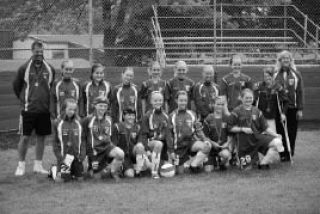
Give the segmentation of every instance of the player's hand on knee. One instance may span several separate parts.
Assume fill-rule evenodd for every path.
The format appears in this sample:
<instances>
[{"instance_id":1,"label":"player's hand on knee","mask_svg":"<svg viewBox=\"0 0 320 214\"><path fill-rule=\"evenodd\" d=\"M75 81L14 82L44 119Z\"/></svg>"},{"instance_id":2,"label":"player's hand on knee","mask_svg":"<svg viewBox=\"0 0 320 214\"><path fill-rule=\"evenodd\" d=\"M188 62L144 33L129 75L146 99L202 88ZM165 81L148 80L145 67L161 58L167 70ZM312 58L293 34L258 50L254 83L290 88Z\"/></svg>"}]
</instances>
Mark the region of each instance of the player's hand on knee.
<instances>
[{"instance_id":1,"label":"player's hand on knee","mask_svg":"<svg viewBox=\"0 0 320 214\"><path fill-rule=\"evenodd\" d=\"M247 134L253 134L253 132L251 128L241 128L241 131Z\"/></svg>"},{"instance_id":2,"label":"player's hand on knee","mask_svg":"<svg viewBox=\"0 0 320 214\"><path fill-rule=\"evenodd\" d=\"M145 149L144 145L140 142L136 144L134 148L134 152L137 154L144 154L145 153Z\"/></svg>"}]
</instances>

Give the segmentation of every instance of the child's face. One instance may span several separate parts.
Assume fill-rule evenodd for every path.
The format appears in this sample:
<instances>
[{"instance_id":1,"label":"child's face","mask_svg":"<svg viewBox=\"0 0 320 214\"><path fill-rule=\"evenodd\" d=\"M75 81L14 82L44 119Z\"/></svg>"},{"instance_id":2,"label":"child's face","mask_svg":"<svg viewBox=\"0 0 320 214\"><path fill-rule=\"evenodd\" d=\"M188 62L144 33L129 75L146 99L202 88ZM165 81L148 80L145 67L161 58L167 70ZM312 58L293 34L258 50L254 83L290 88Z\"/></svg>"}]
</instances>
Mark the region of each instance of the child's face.
<instances>
[{"instance_id":1,"label":"child's face","mask_svg":"<svg viewBox=\"0 0 320 214\"><path fill-rule=\"evenodd\" d=\"M281 62L281 66L284 67L290 67L290 64L291 60L289 56L283 56L280 61Z\"/></svg>"},{"instance_id":2,"label":"child's face","mask_svg":"<svg viewBox=\"0 0 320 214\"><path fill-rule=\"evenodd\" d=\"M103 103L99 103L95 105L96 110L99 115L104 115L106 112L108 108L108 104Z\"/></svg>"},{"instance_id":3,"label":"child's face","mask_svg":"<svg viewBox=\"0 0 320 214\"><path fill-rule=\"evenodd\" d=\"M188 99L187 95L186 95L182 94L184 95L179 95L177 99L178 109L183 110L185 110L187 107Z\"/></svg>"},{"instance_id":4,"label":"child's face","mask_svg":"<svg viewBox=\"0 0 320 214\"><path fill-rule=\"evenodd\" d=\"M270 74L265 72L264 75L264 80L267 84L271 84L272 82L272 78Z\"/></svg>"},{"instance_id":5,"label":"child's face","mask_svg":"<svg viewBox=\"0 0 320 214\"><path fill-rule=\"evenodd\" d=\"M104 68L102 67L97 67L93 73L92 76L93 80L99 82L103 80L104 78Z\"/></svg>"},{"instance_id":6,"label":"child's face","mask_svg":"<svg viewBox=\"0 0 320 214\"><path fill-rule=\"evenodd\" d=\"M162 107L163 103L163 96L161 94L157 93L158 94L153 94L151 99L151 103L154 109L160 109Z\"/></svg>"},{"instance_id":7,"label":"child's face","mask_svg":"<svg viewBox=\"0 0 320 214\"><path fill-rule=\"evenodd\" d=\"M209 81L213 81L214 77L214 73L213 68L206 67L205 69L204 67L203 74L203 80L209 82Z\"/></svg>"},{"instance_id":8,"label":"child's face","mask_svg":"<svg viewBox=\"0 0 320 214\"><path fill-rule=\"evenodd\" d=\"M221 99L217 99L214 106L214 110L217 112L222 112L224 107L224 101Z\"/></svg>"},{"instance_id":9,"label":"child's face","mask_svg":"<svg viewBox=\"0 0 320 214\"><path fill-rule=\"evenodd\" d=\"M63 69L62 70L63 77L64 79L68 79L72 78L74 71L74 69L72 63L69 63L69 62L65 64Z\"/></svg>"},{"instance_id":10,"label":"child's face","mask_svg":"<svg viewBox=\"0 0 320 214\"><path fill-rule=\"evenodd\" d=\"M161 68L159 64L155 64L151 67L150 72L150 73L153 78L157 78L161 76Z\"/></svg>"},{"instance_id":11,"label":"child's face","mask_svg":"<svg viewBox=\"0 0 320 214\"><path fill-rule=\"evenodd\" d=\"M181 62L179 63L178 63L175 69L176 76L179 77L185 77L185 76L187 72L187 67L185 63Z\"/></svg>"},{"instance_id":12,"label":"child's face","mask_svg":"<svg viewBox=\"0 0 320 214\"><path fill-rule=\"evenodd\" d=\"M133 70L129 69L127 70L122 74L122 78L123 84L130 84L134 77L134 73Z\"/></svg>"},{"instance_id":13,"label":"child's face","mask_svg":"<svg viewBox=\"0 0 320 214\"><path fill-rule=\"evenodd\" d=\"M136 115L131 113L128 113L124 115L124 121L131 124L135 123L135 121Z\"/></svg>"},{"instance_id":14,"label":"child's face","mask_svg":"<svg viewBox=\"0 0 320 214\"><path fill-rule=\"evenodd\" d=\"M242 61L240 57L235 57L232 62L231 66L233 71L241 71L242 65Z\"/></svg>"},{"instance_id":15,"label":"child's face","mask_svg":"<svg viewBox=\"0 0 320 214\"><path fill-rule=\"evenodd\" d=\"M246 106L251 106L253 102L253 94L249 92L247 92L243 95L242 99L242 103Z\"/></svg>"},{"instance_id":16,"label":"child's face","mask_svg":"<svg viewBox=\"0 0 320 214\"><path fill-rule=\"evenodd\" d=\"M77 110L77 104L75 103L68 103L65 110L66 114L66 116L70 118L74 116Z\"/></svg>"}]
</instances>

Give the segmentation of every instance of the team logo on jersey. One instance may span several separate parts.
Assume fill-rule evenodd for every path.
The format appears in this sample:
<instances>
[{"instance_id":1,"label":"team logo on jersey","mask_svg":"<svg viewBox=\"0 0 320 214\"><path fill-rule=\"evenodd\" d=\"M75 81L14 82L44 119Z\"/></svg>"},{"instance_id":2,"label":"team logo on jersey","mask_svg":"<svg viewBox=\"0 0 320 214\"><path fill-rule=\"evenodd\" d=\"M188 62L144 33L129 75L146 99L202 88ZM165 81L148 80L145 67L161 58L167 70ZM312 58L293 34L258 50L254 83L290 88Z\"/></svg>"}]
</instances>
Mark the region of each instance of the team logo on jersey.
<instances>
[{"instance_id":1,"label":"team logo on jersey","mask_svg":"<svg viewBox=\"0 0 320 214\"><path fill-rule=\"evenodd\" d=\"M294 79L289 79L288 82L289 80L289 84L290 86L294 85Z\"/></svg>"},{"instance_id":2,"label":"team logo on jersey","mask_svg":"<svg viewBox=\"0 0 320 214\"><path fill-rule=\"evenodd\" d=\"M131 134L131 138L134 139L136 139L137 135L137 133L136 132L132 132Z\"/></svg>"},{"instance_id":3,"label":"team logo on jersey","mask_svg":"<svg viewBox=\"0 0 320 214\"><path fill-rule=\"evenodd\" d=\"M186 85L185 88L188 93L190 89L190 85Z\"/></svg>"},{"instance_id":4,"label":"team logo on jersey","mask_svg":"<svg viewBox=\"0 0 320 214\"><path fill-rule=\"evenodd\" d=\"M227 123L223 122L221 124L222 129L223 128L227 128Z\"/></svg>"},{"instance_id":5,"label":"team logo on jersey","mask_svg":"<svg viewBox=\"0 0 320 214\"><path fill-rule=\"evenodd\" d=\"M46 81L48 79L48 75L50 74L47 73L43 73L43 77Z\"/></svg>"},{"instance_id":6,"label":"team logo on jersey","mask_svg":"<svg viewBox=\"0 0 320 214\"><path fill-rule=\"evenodd\" d=\"M135 96L130 96L130 103L133 103L131 104L135 103Z\"/></svg>"},{"instance_id":7,"label":"team logo on jersey","mask_svg":"<svg viewBox=\"0 0 320 214\"><path fill-rule=\"evenodd\" d=\"M65 96L65 92L61 91L60 91L59 95L61 96Z\"/></svg>"},{"instance_id":8,"label":"team logo on jersey","mask_svg":"<svg viewBox=\"0 0 320 214\"><path fill-rule=\"evenodd\" d=\"M105 133L108 134L110 133L110 127L105 127Z\"/></svg>"},{"instance_id":9,"label":"team logo on jersey","mask_svg":"<svg viewBox=\"0 0 320 214\"><path fill-rule=\"evenodd\" d=\"M92 129L94 132L98 132L98 127L99 126L93 125Z\"/></svg>"},{"instance_id":10,"label":"team logo on jersey","mask_svg":"<svg viewBox=\"0 0 320 214\"><path fill-rule=\"evenodd\" d=\"M75 90L71 90L70 93L72 97L75 97Z\"/></svg>"},{"instance_id":11,"label":"team logo on jersey","mask_svg":"<svg viewBox=\"0 0 320 214\"><path fill-rule=\"evenodd\" d=\"M62 135L66 135L64 136L68 135L68 129L62 129Z\"/></svg>"},{"instance_id":12,"label":"team logo on jersey","mask_svg":"<svg viewBox=\"0 0 320 214\"><path fill-rule=\"evenodd\" d=\"M191 128L192 126L192 120L186 120L187 125Z\"/></svg>"},{"instance_id":13,"label":"team logo on jersey","mask_svg":"<svg viewBox=\"0 0 320 214\"><path fill-rule=\"evenodd\" d=\"M252 115L252 120L256 120L257 119L257 115Z\"/></svg>"},{"instance_id":14,"label":"team logo on jersey","mask_svg":"<svg viewBox=\"0 0 320 214\"><path fill-rule=\"evenodd\" d=\"M78 136L79 134L79 130L77 129L73 129L73 132L75 136Z\"/></svg>"},{"instance_id":15,"label":"team logo on jersey","mask_svg":"<svg viewBox=\"0 0 320 214\"><path fill-rule=\"evenodd\" d=\"M239 81L242 88L243 87L245 86L245 82L243 81Z\"/></svg>"},{"instance_id":16,"label":"team logo on jersey","mask_svg":"<svg viewBox=\"0 0 320 214\"><path fill-rule=\"evenodd\" d=\"M105 95L105 91L99 90L99 97L104 97Z\"/></svg>"}]
</instances>

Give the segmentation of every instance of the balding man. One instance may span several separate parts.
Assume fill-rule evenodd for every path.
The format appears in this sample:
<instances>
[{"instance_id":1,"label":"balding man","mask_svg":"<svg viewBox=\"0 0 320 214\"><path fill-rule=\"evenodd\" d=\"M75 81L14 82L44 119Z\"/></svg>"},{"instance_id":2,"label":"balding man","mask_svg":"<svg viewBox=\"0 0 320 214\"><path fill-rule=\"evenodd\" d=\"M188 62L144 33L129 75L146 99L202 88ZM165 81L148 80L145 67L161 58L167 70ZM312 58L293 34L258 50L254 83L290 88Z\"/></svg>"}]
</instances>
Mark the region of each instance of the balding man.
<instances>
[{"instance_id":1,"label":"balding man","mask_svg":"<svg viewBox=\"0 0 320 214\"><path fill-rule=\"evenodd\" d=\"M214 112L214 109L215 101L219 94L219 87L214 81L215 76L215 72L213 66L209 65L205 65L202 69L202 81L198 82L195 86L193 91L193 95L196 108L196 111L199 119L202 121L206 118L209 114Z\"/></svg>"},{"instance_id":2,"label":"balding man","mask_svg":"<svg viewBox=\"0 0 320 214\"><path fill-rule=\"evenodd\" d=\"M190 110L193 102L193 96L192 98L193 93L194 81L187 77L186 75L188 71L188 69L187 64L183 61L178 61L175 66L174 69L174 77L167 82L166 90L166 94L165 98L167 99L168 107L167 112L168 110L168 114L177 108L176 97L177 93L180 91L186 91L188 95L188 104L187 108Z\"/></svg>"}]
</instances>

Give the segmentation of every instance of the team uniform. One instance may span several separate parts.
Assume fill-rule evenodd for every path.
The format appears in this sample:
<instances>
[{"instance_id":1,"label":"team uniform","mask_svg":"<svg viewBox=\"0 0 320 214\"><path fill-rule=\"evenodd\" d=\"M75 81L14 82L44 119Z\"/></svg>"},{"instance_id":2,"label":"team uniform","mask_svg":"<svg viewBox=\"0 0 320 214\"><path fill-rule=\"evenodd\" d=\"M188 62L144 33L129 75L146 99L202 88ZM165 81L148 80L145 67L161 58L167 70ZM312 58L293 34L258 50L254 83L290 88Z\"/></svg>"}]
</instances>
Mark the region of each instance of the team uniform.
<instances>
[{"instance_id":1,"label":"team uniform","mask_svg":"<svg viewBox=\"0 0 320 214\"><path fill-rule=\"evenodd\" d=\"M188 94L188 109L191 109L191 100L193 100L192 94L193 96L194 81L186 77L182 78L184 79L180 79L177 77L173 77L175 78L170 79L167 83L165 94L165 98L168 103L169 107L169 112L170 112L174 111L177 107L176 98L177 93L180 91L186 91Z\"/></svg>"},{"instance_id":2,"label":"team uniform","mask_svg":"<svg viewBox=\"0 0 320 214\"><path fill-rule=\"evenodd\" d=\"M92 168L92 162L98 162L98 167L93 171L98 172L105 168L111 160L109 154L115 147L111 141L112 127L112 121L110 116L104 116L100 121L96 115L92 115L84 119L83 123L84 131L86 138L87 150L87 154L89 162L89 168Z\"/></svg>"},{"instance_id":3,"label":"team uniform","mask_svg":"<svg viewBox=\"0 0 320 214\"><path fill-rule=\"evenodd\" d=\"M171 129L170 125L169 116L162 110L149 110L146 114L142 119L141 124L141 131L139 137L139 142L141 142L144 144L145 148L148 148L148 142L153 140L157 140L162 142L163 143L163 147L161 157L164 161L168 159L167 154L167 152L171 154L173 151L173 145Z\"/></svg>"},{"instance_id":4,"label":"team uniform","mask_svg":"<svg viewBox=\"0 0 320 214\"><path fill-rule=\"evenodd\" d=\"M159 91L165 97L166 95L165 91L166 89L166 81L161 79L156 83L151 79L148 80L143 82L141 86L140 93L140 98L146 100L146 112L152 109L152 106L150 102L151 97L151 93L155 91ZM166 101L166 98L164 98L165 99ZM165 107L164 105L163 107Z\"/></svg>"},{"instance_id":5,"label":"team uniform","mask_svg":"<svg viewBox=\"0 0 320 214\"><path fill-rule=\"evenodd\" d=\"M66 99L70 98L74 99L77 103L80 110L80 105L82 97L82 94L80 88L80 84L75 79L71 78L72 79L63 79L56 82L54 84L52 88L51 94L50 111L53 118L57 118L61 116L62 109L61 109L63 104Z\"/></svg>"},{"instance_id":6,"label":"team uniform","mask_svg":"<svg viewBox=\"0 0 320 214\"><path fill-rule=\"evenodd\" d=\"M73 117L74 118L66 118L58 119L54 126L54 140L53 147L54 153L57 159L57 164L58 172L61 172L61 176L63 177L63 172L68 172L69 176L79 177L83 177L83 165L82 163L85 158L86 154L86 146L85 139L82 126L80 122L77 118ZM70 161L70 156L72 158Z\"/></svg>"},{"instance_id":7,"label":"team uniform","mask_svg":"<svg viewBox=\"0 0 320 214\"><path fill-rule=\"evenodd\" d=\"M173 145L174 153L175 153L177 157L176 158L178 162L176 165L182 165L187 161L189 160L189 156L193 156L196 155L196 152L192 152L191 149L194 144L197 140L195 131L196 117L195 113L193 111L189 110L181 110L175 109L170 115L170 120L173 132Z\"/></svg>"},{"instance_id":8,"label":"team uniform","mask_svg":"<svg viewBox=\"0 0 320 214\"><path fill-rule=\"evenodd\" d=\"M234 109L229 118L228 123L229 128L236 126L244 128L251 128L254 134L248 134L241 132L237 134L238 148L238 154L239 158L247 157L251 158L256 157L256 152L259 152L265 155L269 148L269 143L276 137L266 134L262 134L268 127L265 119L262 112L254 106L252 106L251 110L246 110L243 105L241 105Z\"/></svg>"},{"instance_id":9,"label":"team uniform","mask_svg":"<svg viewBox=\"0 0 320 214\"><path fill-rule=\"evenodd\" d=\"M98 85L93 81L88 82L84 85L82 93L83 103L81 106L80 111L80 115L83 116L87 116L91 115L94 111L94 106L93 102L95 98L99 97L103 97L108 99L106 100L110 100L111 96L111 85L108 81L102 80Z\"/></svg>"},{"instance_id":10,"label":"team uniform","mask_svg":"<svg viewBox=\"0 0 320 214\"><path fill-rule=\"evenodd\" d=\"M132 128L127 128L124 122L120 122L115 124L112 131L112 141L114 145L120 148L124 151L125 157L124 155L123 169L124 173L127 169L133 169L134 164L136 164L136 158L133 152L134 145L135 146L138 142L138 140L140 132L140 125L136 124L131 127Z\"/></svg>"},{"instance_id":11,"label":"team uniform","mask_svg":"<svg viewBox=\"0 0 320 214\"><path fill-rule=\"evenodd\" d=\"M211 113L213 113L214 109L215 100L219 95L219 86L213 82L200 82L195 85L193 92L193 96L196 108L196 111L198 116L202 121Z\"/></svg>"},{"instance_id":12,"label":"team uniform","mask_svg":"<svg viewBox=\"0 0 320 214\"><path fill-rule=\"evenodd\" d=\"M220 91L221 95L226 96L228 104L228 108L230 112L231 111L239 105L241 104L241 100L240 99L241 95L241 91L246 88L252 89L253 86L252 81L250 77L242 73L240 73L240 77L236 78L234 77L232 73L230 73L222 78L220 85Z\"/></svg>"},{"instance_id":13,"label":"team uniform","mask_svg":"<svg viewBox=\"0 0 320 214\"><path fill-rule=\"evenodd\" d=\"M139 112L141 108L141 104L140 97L138 93L138 89L136 85L131 83L132 84L126 85L121 84L116 86L115 87L112 93L111 104L112 114L112 118L114 122L122 122L123 120L123 110L128 109L130 109L135 110L136 114L136 119L138 120L140 115Z\"/></svg>"},{"instance_id":14,"label":"team uniform","mask_svg":"<svg viewBox=\"0 0 320 214\"><path fill-rule=\"evenodd\" d=\"M36 133L37 134L42 136L51 134L50 107L50 90L52 86L55 76L55 69L51 66L44 60L40 68L36 68L32 59L26 63L19 68L17 75L13 83L13 86L15 94L20 100L22 110L20 119L20 131L23 135L30 136L34 128Z\"/></svg>"},{"instance_id":15,"label":"team uniform","mask_svg":"<svg viewBox=\"0 0 320 214\"><path fill-rule=\"evenodd\" d=\"M291 147L292 155L294 155L296 135L297 135L298 122L296 114L298 110L303 110L304 103L304 99L303 82L300 72L292 70L286 70L282 69L274 75L274 80L283 87L287 95L288 100L288 104L287 110L285 113L287 120L287 124L289 139ZM280 120L277 120L277 131L283 136L282 139L285 140L284 130L283 129ZM285 149L285 153L289 153L285 143L284 142Z\"/></svg>"}]
</instances>

